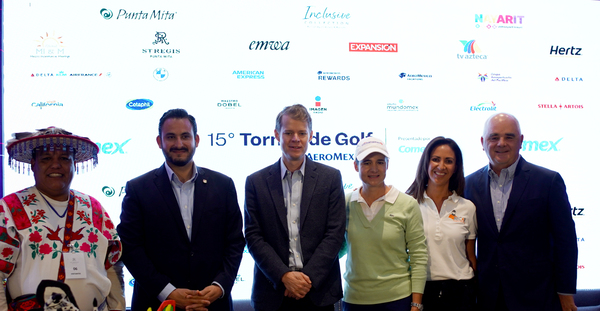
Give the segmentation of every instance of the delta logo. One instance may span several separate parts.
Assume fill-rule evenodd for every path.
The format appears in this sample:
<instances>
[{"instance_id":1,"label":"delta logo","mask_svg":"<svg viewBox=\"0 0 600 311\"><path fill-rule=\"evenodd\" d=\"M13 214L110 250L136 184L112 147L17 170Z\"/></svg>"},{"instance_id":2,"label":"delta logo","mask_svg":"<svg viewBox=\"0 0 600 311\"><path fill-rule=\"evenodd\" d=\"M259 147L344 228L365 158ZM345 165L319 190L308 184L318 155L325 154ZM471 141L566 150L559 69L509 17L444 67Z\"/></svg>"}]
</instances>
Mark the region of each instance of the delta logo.
<instances>
[{"instance_id":1,"label":"delta logo","mask_svg":"<svg viewBox=\"0 0 600 311\"><path fill-rule=\"evenodd\" d=\"M322 114L327 111L327 108L323 107L322 106L322 99L320 96L316 96L315 99L315 103L314 107L309 107L309 111L310 111L316 114Z\"/></svg>"},{"instance_id":2,"label":"delta logo","mask_svg":"<svg viewBox=\"0 0 600 311\"><path fill-rule=\"evenodd\" d=\"M472 106L470 107L470 111L497 111L497 104L492 101L490 102L483 102L479 104L476 106Z\"/></svg>"},{"instance_id":3,"label":"delta logo","mask_svg":"<svg viewBox=\"0 0 600 311\"><path fill-rule=\"evenodd\" d=\"M343 75L339 72L330 72L318 71L317 74L317 79L320 81L350 81L350 76L348 75Z\"/></svg>"},{"instance_id":4,"label":"delta logo","mask_svg":"<svg viewBox=\"0 0 600 311\"><path fill-rule=\"evenodd\" d=\"M493 73L487 74L489 73L483 73L485 74L478 73L478 78L481 82L485 82L489 80L491 82L509 82L512 78L511 76L501 75L503 74L497 73Z\"/></svg>"},{"instance_id":5,"label":"delta logo","mask_svg":"<svg viewBox=\"0 0 600 311\"><path fill-rule=\"evenodd\" d=\"M554 80L554 81L559 82L583 82L583 78L579 77L560 77L562 78L556 77Z\"/></svg>"},{"instance_id":6,"label":"delta logo","mask_svg":"<svg viewBox=\"0 0 600 311\"><path fill-rule=\"evenodd\" d=\"M465 54L458 53L457 56L458 59L487 59L487 55L483 55L481 54L481 50L474 40L459 40L463 46L463 51Z\"/></svg>"},{"instance_id":7,"label":"delta logo","mask_svg":"<svg viewBox=\"0 0 600 311\"><path fill-rule=\"evenodd\" d=\"M475 14L475 27L483 29L523 29L523 20L525 16L521 15L507 15Z\"/></svg>"},{"instance_id":8,"label":"delta logo","mask_svg":"<svg viewBox=\"0 0 600 311\"><path fill-rule=\"evenodd\" d=\"M572 105L568 104L562 105L562 103L558 103L560 104L538 104L538 109L553 109L564 110L562 109L569 110L577 110L584 109L584 106L582 105Z\"/></svg>"},{"instance_id":9,"label":"delta logo","mask_svg":"<svg viewBox=\"0 0 600 311\"><path fill-rule=\"evenodd\" d=\"M389 52L396 53L398 50L398 43L365 43L349 42L349 51L352 52Z\"/></svg>"},{"instance_id":10,"label":"delta logo","mask_svg":"<svg viewBox=\"0 0 600 311\"><path fill-rule=\"evenodd\" d=\"M35 54L30 55L30 57L35 58L71 58L66 52L66 48L65 41L62 35L57 35L54 31L51 33L46 31L44 34L40 35L38 39L34 40L35 44Z\"/></svg>"},{"instance_id":11,"label":"delta logo","mask_svg":"<svg viewBox=\"0 0 600 311\"><path fill-rule=\"evenodd\" d=\"M328 7L320 8L311 6L307 6L303 19L304 24L307 28L318 29L341 29L346 28L350 25L351 13L333 10Z\"/></svg>"},{"instance_id":12,"label":"delta logo","mask_svg":"<svg viewBox=\"0 0 600 311\"><path fill-rule=\"evenodd\" d=\"M110 72L102 73L66 73L63 71L61 71L57 73L33 73L29 76L32 77L110 77L112 76Z\"/></svg>"}]
</instances>

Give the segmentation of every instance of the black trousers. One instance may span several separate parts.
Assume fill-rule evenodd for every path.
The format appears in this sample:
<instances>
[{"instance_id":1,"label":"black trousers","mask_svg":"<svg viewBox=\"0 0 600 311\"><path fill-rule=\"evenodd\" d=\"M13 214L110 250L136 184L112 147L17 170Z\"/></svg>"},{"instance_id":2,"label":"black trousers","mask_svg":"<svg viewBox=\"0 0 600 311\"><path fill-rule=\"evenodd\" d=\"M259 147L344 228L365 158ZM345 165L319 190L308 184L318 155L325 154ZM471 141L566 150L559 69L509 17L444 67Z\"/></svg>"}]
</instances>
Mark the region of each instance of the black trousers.
<instances>
[{"instance_id":1,"label":"black trousers","mask_svg":"<svg viewBox=\"0 0 600 311\"><path fill-rule=\"evenodd\" d=\"M424 292L423 299L424 311L472 311L476 310L476 285L475 278L468 280L455 280L433 281L427 281Z\"/></svg>"}]
</instances>

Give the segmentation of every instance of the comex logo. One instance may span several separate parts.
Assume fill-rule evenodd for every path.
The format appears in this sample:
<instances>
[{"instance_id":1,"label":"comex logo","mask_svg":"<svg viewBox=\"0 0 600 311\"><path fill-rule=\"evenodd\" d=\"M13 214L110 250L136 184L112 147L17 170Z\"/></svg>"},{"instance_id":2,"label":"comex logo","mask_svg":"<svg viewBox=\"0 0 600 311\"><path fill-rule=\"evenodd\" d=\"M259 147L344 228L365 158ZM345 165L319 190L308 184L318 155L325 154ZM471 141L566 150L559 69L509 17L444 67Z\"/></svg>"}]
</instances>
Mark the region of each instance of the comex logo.
<instances>
[{"instance_id":1,"label":"comex logo","mask_svg":"<svg viewBox=\"0 0 600 311\"><path fill-rule=\"evenodd\" d=\"M123 147L132 139L128 139L122 143L110 143L110 142L102 144L103 143L96 143L96 144L99 148L101 153L106 154L112 155L117 153L121 154L125 154L126 153L123 149Z\"/></svg>"},{"instance_id":2,"label":"comex logo","mask_svg":"<svg viewBox=\"0 0 600 311\"><path fill-rule=\"evenodd\" d=\"M113 12L109 9L104 8L102 9L101 9L100 13L104 19L109 20L113 17Z\"/></svg>"},{"instance_id":3,"label":"comex logo","mask_svg":"<svg viewBox=\"0 0 600 311\"><path fill-rule=\"evenodd\" d=\"M553 151L560 151L557 147L559 143L564 138L561 138L557 140L553 142L554 141L523 141L522 146L522 150L525 151L544 151L548 152Z\"/></svg>"},{"instance_id":4,"label":"comex logo","mask_svg":"<svg viewBox=\"0 0 600 311\"><path fill-rule=\"evenodd\" d=\"M158 81L163 81L167 79L169 74L167 70L164 68L158 68L154 70L153 74L154 78Z\"/></svg>"}]
</instances>

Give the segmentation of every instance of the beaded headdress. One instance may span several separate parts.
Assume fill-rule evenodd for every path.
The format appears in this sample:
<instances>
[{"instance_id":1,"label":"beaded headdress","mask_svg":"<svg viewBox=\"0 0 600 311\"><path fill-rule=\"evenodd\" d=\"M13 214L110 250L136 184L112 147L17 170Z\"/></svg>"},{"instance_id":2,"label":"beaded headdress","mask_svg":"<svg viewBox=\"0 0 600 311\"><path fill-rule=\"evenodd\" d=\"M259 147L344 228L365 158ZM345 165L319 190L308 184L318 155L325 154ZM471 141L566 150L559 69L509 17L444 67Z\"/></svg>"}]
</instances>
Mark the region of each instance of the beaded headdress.
<instances>
[{"instance_id":1,"label":"beaded headdress","mask_svg":"<svg viewBox=\"0 0 600 311\"><path fill-rule=\"evenodd\" d=\"M69 151L73 156L77 172L89 169L95 167L98 163L98 157L99 147L88 138L75 135L63 129L54 127L50 127L43 129L38 129L37 132L27 132L13 133L13 139L8 140L7 145L7 150L9 157L9 166L19 173L29 171L33 151L39 148L42 151L53 151L58 150Z\"/></svg>"}]
</instances>

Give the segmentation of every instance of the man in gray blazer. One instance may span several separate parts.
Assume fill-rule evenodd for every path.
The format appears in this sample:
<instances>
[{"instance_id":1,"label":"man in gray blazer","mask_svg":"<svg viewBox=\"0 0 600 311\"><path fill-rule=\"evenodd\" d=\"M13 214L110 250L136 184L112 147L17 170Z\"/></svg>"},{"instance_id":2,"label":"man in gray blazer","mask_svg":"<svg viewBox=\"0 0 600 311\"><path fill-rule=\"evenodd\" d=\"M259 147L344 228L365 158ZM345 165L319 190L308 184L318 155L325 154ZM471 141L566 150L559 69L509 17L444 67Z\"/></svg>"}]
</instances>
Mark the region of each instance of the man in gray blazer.
<instances>
[{"instance_id":1,"label":"man in gray blazer","mask_svg":"<svg viewBox=\"0 0 600 311\"><path fill-rule=\"evenodd\" d=\"M282 156L277 162L247 177L245 192L245 234L249 251L255 260L254 279L252 294L252 305L257 310L334 310L333 306L342 296L339 261L337 256L344 238L345 221L344 194L340 171L313 161L305 156L312 134L312 119L304 106L297 104L283 109L277 117L275 135L281 146Z\"/></svg>"}]
</instances>

